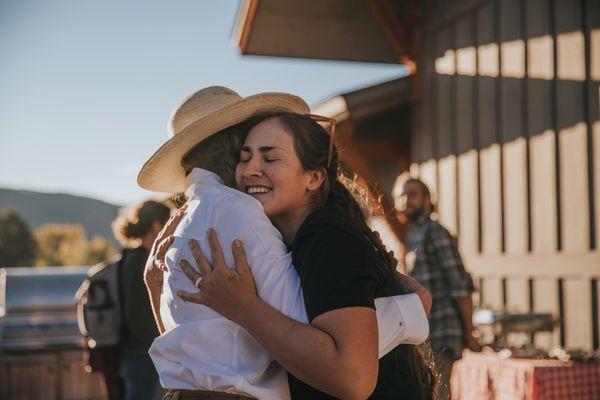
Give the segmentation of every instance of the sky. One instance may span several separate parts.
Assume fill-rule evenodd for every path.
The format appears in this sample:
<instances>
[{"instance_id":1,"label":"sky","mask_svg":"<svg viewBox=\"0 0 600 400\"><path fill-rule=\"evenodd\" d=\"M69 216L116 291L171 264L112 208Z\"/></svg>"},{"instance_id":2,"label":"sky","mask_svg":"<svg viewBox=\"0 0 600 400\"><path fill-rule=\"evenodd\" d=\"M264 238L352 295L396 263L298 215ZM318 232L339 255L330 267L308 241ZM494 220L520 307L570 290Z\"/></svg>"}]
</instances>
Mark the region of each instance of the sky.
<instances>
[{"instance_id":1,"label":"sky","mask_svg":"<svg viewBox=\"0 0 600 400\"><path fill-rule=\"evenodd\" d=\"M269 57L241 56L231 38L239 3L235 0L146 1L120 0L0 0L0 187L82 195L121 205L142 201L155 195L138 187L136 181L138 170L147 158L168 138L166 126L170 113L182 98L204 87L215 85L228 86L244 96L266 91L289 92L300 96L312 105L339 93L396 78L405 74L403 67L394 65L306 60Z\"/></svg>"}]
</instances>

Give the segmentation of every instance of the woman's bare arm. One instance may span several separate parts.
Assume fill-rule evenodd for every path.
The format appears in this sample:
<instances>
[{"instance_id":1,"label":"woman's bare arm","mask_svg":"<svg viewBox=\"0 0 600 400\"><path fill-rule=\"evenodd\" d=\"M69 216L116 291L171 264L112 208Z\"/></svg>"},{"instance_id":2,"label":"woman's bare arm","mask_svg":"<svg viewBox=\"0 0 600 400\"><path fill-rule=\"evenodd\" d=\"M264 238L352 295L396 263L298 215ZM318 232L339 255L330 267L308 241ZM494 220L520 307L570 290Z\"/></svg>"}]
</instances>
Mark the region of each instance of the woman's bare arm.
<instances>
[{"instance_id":1,"label":"woman's bare arm","mask_svg":"<svg viewBox=\"0 0 600 400\"><path fill-rule=\"evenodd\" d=\"M363 399L369 396L375 388L378 371L377 342L377 324L374 310L364 307L343 308L325 313L314 319L309 326L289 318L256 297L255 301L249 304L245 311L234 321L243 327L288 371L302 381L337 398L346 399Z\"/></svg>"}]
</instances>

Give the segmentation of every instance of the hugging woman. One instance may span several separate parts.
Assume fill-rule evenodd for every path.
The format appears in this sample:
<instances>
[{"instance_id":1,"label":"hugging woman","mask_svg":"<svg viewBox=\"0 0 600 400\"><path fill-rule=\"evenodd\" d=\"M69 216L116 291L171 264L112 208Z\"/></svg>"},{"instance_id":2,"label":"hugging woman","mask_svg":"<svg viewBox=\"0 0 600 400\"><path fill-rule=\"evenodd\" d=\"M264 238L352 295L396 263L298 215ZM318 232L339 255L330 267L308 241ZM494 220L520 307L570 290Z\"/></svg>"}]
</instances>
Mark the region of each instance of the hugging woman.
<instances>
[{"instance_id":1,"label":"hugging woman","mask_svg":"<svg viewBox=\"0 0 600 400\"><path fill-rule=\"evenodd\" d=\"M335 150L329 152L329 135L306 114L309 107L294 95L262 94L243 99L225 88L207 88L186 99L172 117L174 136L144 166L138 180L143 187L163 191L178 191L187 187L188 204L160 235L147 264L146 279L162 334L154 343L150 351L164 387L175 390L169 395L181 398L245 398L273 399L290 398L430 398L432 377L413 346L397 345L401 343L421 343L427 335L426 318L421 301L427 303L426 292L406 277L397 282L389 258L366 225L357 204L337 179L338 160ZM303 149L318 159L314 167L302 161L297 138L308 134L309 147ZM213 230L205 239L208 228L215 228L224 244L234 242L231 252L221 250ZM294 121L311 127L294 134ZM408 291L422 295L397 296ZM241 140L249 132L240 154ZM236 185L235 169L239 191L228 187ZM163 275L157 272L157 266L167 271ZM238 264L237 272L226 267ZM195 262L202 274L189 264ZM289 261L291 248L294 265ZM281 367L288 371L289 382Z\"/></svg>"}]
</instances>

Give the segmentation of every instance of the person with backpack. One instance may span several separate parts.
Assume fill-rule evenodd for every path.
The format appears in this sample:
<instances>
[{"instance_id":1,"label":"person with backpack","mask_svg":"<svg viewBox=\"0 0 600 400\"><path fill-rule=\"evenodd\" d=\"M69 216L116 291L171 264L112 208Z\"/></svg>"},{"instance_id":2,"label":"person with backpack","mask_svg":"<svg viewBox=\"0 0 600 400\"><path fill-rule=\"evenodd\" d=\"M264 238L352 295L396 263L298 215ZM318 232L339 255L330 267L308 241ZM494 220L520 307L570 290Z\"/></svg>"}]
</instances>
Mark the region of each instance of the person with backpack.
<instances>
[{"instance_id":1,"label":"person with backpack","mask_svg":"<svg viewBox=\"0 0 600 400\"><path fill-rule=\"evenodd\" d=\"M116 219L113 224L113 230L117 238L125 246L119 269L122 314L121 333L119 348L119 372L123 385L123 400L144 399L150 400L162 398L163 394L155 368L149 355L148 350L153 341L159 334L152 312L147 290L143 278L144 268L152 245L156 237L170 217L170 209L163 204L155 201L147 201L136 207L131 217L122 216Z\"/></svg>"},{"instance_id":2,"label":"person with backpack","mask_svg":"<svg viewBox=\"0 0 600 400\"><path fill-rule=\"evenodd\" d=\"M154 318L143 277L144 269L153 242L170 216L170 209L160 202L147 201L135 207L131 216L120 216L113 223L114 234L124 247L121 253L110 260L96 265L89 269L86 280L82 283L75 296L79 329L85 339L86 348L84 366L86 372L101 374L109 400L134 399L160 399L163 395L154 366L148 354L148 350L153 341L159 334Z\"/></svg>"}]
</instances>

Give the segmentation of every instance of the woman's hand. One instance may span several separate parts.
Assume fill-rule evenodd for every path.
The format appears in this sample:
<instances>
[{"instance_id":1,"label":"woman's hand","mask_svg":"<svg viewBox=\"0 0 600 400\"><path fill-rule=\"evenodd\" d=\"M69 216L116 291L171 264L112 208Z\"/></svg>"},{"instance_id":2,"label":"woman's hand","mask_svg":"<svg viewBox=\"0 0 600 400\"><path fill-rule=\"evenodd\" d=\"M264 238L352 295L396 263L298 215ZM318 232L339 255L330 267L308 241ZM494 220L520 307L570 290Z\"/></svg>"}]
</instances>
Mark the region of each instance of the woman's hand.
<instances>
[{"instance_id":1,"label":"woman's hand","mask_svg":"<svg viewBox=\"0 0 600 400\"><path fill-rule=\"evenodd\" d=\"M172 243L174 238L173 233L176 227L181 220L187 208L187 203L178 210L178 212L166 224L156 238L151 249L144 271L144 280L148 288L155 287L162 287L163 283L163 272L168 270L165 261L165 254Z\"/></svg>"},{"instance_id":2,"label":"woman's hand","mask_svg":"<svg viewBox=\"0 0 600 400\"><path fill-rule=\"evenodd\" d=\"M259 300L257 295L255 282L248 264L242 242L236 239L232 244L232 250L236 265L236 269L231 269L226 265L223 253L215 230L210 228L208 234L212 257L214 264L214 269L212 269L196 240L192 239L188 243L200 272L196 271L186 260L180 260L180 266L186 275L201 291L193 293L181 291L177 293L179 297L186 301L205 305L231 320L237 322L239 317L243 314L245 309L254 302Z\"/></svg>"}]
</instances>

